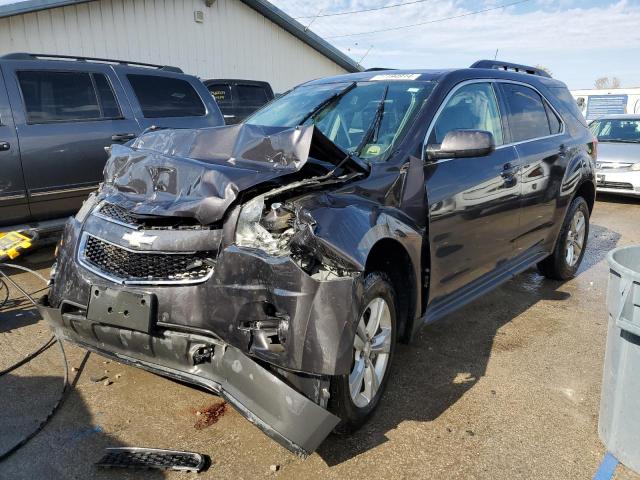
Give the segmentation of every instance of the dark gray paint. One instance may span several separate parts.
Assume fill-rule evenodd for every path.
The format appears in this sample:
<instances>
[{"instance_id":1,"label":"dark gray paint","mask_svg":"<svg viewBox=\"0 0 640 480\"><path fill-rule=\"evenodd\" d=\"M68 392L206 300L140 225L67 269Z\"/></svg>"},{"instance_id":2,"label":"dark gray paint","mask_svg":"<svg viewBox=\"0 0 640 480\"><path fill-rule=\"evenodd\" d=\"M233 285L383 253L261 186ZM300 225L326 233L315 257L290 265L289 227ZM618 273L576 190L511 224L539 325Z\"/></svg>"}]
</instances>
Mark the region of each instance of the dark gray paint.
<instances>
[{"instance_id":1,"label":"dark gray paint","mask_svg":"<svg viewBox=\"0 0 640 480\"><path fill-rule=\"evenodd\" d=\"M285 368L288 378L314 378L320 382L328 375L349 373L354 331L362 296L362 278L374 265L395 279L401 308L399 337L409 340L422 321L434 321L550 255L569 204L580 188L588 198L595 193L590 132L560 104L547 87L563 87L558 81L543 77L477 68L446 72L417 72L421 79L439 82L422 111L388 160L365 169L356 158L334 175L326 174L335 167L339 149L332 150L318 138L312 138L308 158L291 172L279 176L262 164L249 179L246 169L237 170L228 186L237 189L230 202L215 202L231 197L212 195L213 208L202 195L196 195L193 209L186 208L179 189L163 198L141 173L118 183L130 196L108 185L97 198L123 202L128 209L164 201L162 215L197 217L194 211L204 211L222 232L214 275L203 284L178 286L121 286L127 291L155 293L158 299L157 332L185 331L227 344L268 365L273 373ZM567 134L500 147L486 156L423 161L425 135L443 101L457 84L477 79L527 82L541 92L563 117ZM60 267L48 301L59 312L76 310L80 344L90 337L91 326L84 320L90 285L121 287L76 263L77 247L81 232L90 232L124 246L122 235L128 229L91 215L68 222L58 263ZM269 200L289 202L295 207L296 231L289 245L295 254L274 256L257 249L241 248L233 244L238 208L245 200L275 188ZM173 142L182 134L166 132L146 137L159 145L168 138L167 149L154 148L156 158L149 166L180 167L188 163L202 170L202 178L228 173L238 168L233 159L194 158L191 146L199 142ZM262 307L266 303L273 305L275 317L289 319L288 335L281 352L265 350L243 323L249 320L272 320ZM330 280L318 281L296 263L296 256L313 259L341 273ZM128 164L137 157L150 159L150 150L114 149L122 157L123 175L136 171ZM177 231L173 238L182 245L200 249L201 238ZM320 80L312 83L366 80L379 72ZM177 342L158 360L160 365L170 365L174 354L182 348ZM273 399L254 390L255 409L270 405ZM314 434L301 417L293 431ZM201 383L199 376L179 375L184 380ZM299 445L293 436L288 437L289 447L296 451ZM310 399L320 404L318 397L301 388ZM324 436L329 419L317 428ZM245 386L245 377L233 380ZM135 335L124 328L122 335ZM159 213L155 207L144 213Z\"/></svg>"},{"instance_id":2,"label":"dark gray paint","mask_svg":"<svg viewBox=\"0 0 640 480\"><path fill-rule=\"evenodd\" d=\"M0 223L18 223L29 217L29 210L23 172L20 160L20 147L16 133L13 116L5 86L2 72L0 69L0 143L3 144L0 150L0 202Z\"/></svg>"},{"instance_id":3,"label":"dark gray paint","mask_svg":"<svg viewBox=\"0 0 640 480\"><path fill-rule=\"evenodd\" d=\"M0 65L6 86L0 85L0 106L8 94L10 108L4 114L13 116L18 137L11 142L14 147L8 153L12 159L6 162L13 166L8 170L12 184L18 185L18 169L21 169L22 185L29 207L0 200L0 204L5 203L5 214L0 219L0 225L6 225L54 219L71 215L79 209L88 193L95 189L103 176L103 169L108 156L105 149L114 143L125 142L151 126L179 128L199 128L224 124L222 116L206 88L194 77L159 69L70 60L0 59ZM112 87L122 114L122 119L31 124L27 121L22 95L16 75L20 70L94 72L106 75ZM126 78L126 73L141 73L147 75L179 78L187 81L195 88L206 107L208 113L202 117L144 118L136 98ZM0 152L0 157L7 156L6 152ZM16 167L16 159L22 163ZM0 127L3 134L6 127Z\"/></svg>"}]
</instances>

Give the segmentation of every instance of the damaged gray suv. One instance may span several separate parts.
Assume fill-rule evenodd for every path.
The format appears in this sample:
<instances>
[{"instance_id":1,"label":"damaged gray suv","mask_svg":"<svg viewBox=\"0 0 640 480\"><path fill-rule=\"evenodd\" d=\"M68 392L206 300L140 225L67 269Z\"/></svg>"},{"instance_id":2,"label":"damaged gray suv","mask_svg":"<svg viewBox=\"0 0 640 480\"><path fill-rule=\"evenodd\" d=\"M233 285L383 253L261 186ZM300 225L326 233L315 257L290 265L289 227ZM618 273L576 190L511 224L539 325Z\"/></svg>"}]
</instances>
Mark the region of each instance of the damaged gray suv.
<instances>
[{"instance_id":1,"label":"damaged gray suv","mask_svg":"<svg viewBox=\"0 0 640 480\"><path fill-rule=\"evenodd\" d=\"M274 439L300 455L310 454L333 429L345 433L362 425L378 405L390 374L396 342L409 342L421 325L437 320L535 264L547 278L568 279L575 275L584 254L595 195L593 138L565 85L530 67L483 60L464 70L364 72L308 82L269 104L239 125L199 129L165 129L146 133L127 145L113 145L101 187L65 226L49 293L41 302L41 311L59 337L121 362L209 389L222 397Z\"/></svg>"}]
</instances>

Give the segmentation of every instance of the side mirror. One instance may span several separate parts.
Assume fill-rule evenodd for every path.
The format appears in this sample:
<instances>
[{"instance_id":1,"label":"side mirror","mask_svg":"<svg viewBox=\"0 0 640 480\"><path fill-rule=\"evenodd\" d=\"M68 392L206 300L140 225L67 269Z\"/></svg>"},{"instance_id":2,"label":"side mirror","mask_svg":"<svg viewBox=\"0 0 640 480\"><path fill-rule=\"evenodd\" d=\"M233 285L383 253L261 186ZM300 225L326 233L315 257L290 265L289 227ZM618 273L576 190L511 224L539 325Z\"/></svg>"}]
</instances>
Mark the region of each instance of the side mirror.
<instances>
[{"instance_id":1,"label":"side mirror","mask_svg":"<svg viewBox=\"0 0 640 480\"><path fill-rule=\"evenodd\" d=\"M435 160L447 158L462 158L486 156L492 153L495 149L495 142L492 133L484 130L454 130L447 133L441 145L427 145L426 156L429 160Z\"/></svg>"}]
</instances>

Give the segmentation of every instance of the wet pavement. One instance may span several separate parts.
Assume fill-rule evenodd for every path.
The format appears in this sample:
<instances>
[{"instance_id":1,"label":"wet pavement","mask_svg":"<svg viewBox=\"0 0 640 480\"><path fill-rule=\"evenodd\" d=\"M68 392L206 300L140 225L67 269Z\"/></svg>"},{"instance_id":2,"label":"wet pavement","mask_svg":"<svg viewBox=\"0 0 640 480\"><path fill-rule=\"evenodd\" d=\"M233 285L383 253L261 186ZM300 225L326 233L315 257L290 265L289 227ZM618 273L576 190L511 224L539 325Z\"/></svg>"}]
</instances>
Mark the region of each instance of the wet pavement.
<instances>
[{"instance_id":1,"label":"wet pavement","mask_svg":"<svg viewBox=\"0 0 640 480\"><path fill-rule=\"evenodd\" d=\"M113 362L70 345L66 346L72 387L64 405L38 436L0 465L0 479L241 478L326 478L371 477L382 478L584 479L593 477L606 451L596 435L607 320L605 302L608 268L604 257L613 247L640 243L640 201L601 196L594 211L587 253L577 278L565 283L545 280L531 269L488 295L434 325L424 328L412 345L399 345L388 389L376 414L365 427L350 437L329 437L315 454L303 461L273 442L231 408L220 407L221 400L209 393ZM7 448L44 419L60 395L63 367L56 345L29 364L0 379L0 452ZM189 450L208 454L214 463L207 472L198 475L173 472L105 471L92 467L108 446L139 446ZM47 341L50 332L27 302L13 302L0 311L0 369L12 364ZM52 249L42 249L23 259L22 264L46 272L52 256ZM23 273L12 277L33 292L41 286ZM639 476L620 466L615 478L640 480Z\"/></svg>"}]
</instances>

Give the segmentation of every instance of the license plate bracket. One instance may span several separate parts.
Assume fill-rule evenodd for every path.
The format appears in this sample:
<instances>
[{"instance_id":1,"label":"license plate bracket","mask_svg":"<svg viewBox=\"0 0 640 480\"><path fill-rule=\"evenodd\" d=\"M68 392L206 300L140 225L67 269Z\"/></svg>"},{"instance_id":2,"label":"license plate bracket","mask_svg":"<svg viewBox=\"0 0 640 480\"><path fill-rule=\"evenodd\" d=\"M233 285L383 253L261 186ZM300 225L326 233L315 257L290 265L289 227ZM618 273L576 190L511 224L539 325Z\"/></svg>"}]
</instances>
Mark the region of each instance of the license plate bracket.
<instances>
[{"instance_id":1,"label":"license plate bracket","mask_svg":"<svg viewBox=\"0 0 640 480\"><path fill-rule=\"evenodd\" d=\"M131 292L93 285L91 291L87 314L87 319L94 322L149 333L152 327L153 314L155 313L157 300L155 294Z\"/></svg>"}]
</instances>

